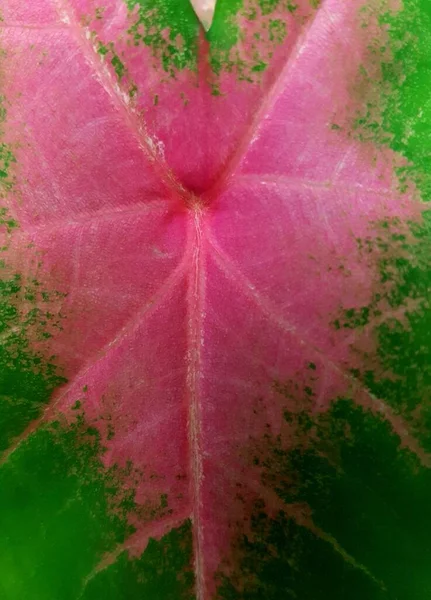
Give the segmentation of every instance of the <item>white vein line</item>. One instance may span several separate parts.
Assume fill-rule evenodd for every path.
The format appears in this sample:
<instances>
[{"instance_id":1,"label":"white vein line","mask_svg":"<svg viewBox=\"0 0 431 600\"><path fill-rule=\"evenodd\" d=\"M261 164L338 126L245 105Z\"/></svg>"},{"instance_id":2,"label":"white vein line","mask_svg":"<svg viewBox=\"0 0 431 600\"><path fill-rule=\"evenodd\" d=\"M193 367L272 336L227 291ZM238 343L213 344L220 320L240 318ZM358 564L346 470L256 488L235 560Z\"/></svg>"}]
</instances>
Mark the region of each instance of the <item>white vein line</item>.
<instances>
[{"instance_id":1,"label":"white vein line","mask_svg":"<svg viewBox=\"0 0 431 600\"><path fill-rule=\"evenodd\" d=\"M165 200L149 202L148 204L136 204L132 207L118 207L108 211L103 209L92 213L81 213L75 216L71 216L57 221L53 220L47 221L39 224L21 224L21 228L28 234L37 233L41 232L46 233L60 229L71 227L78 225L89 225L113 219L125 219L130 216L138 216L158 213L166 210L167 205Z\"/></svg>"},{"instance_id":2,"label":"white vein line","mask_svg":"<svg viewBox=\"0 0 431 600\"><path fill-rule=\"evenodd\" d=\"M376 411L380 414L390 423L392 428L400 438L401 444L406 446L416 455L423 465L427 467L431 465L431 457L420 445L414 436L410 434L402 418L396 415L390 407L381 399L374 396L370 390L366 388L360 380L331 360L323 350L298 332L297 327L280 315L267 299L259 294L254 286L239 270L228 256L208 234L208 243L214 251L213 258L220 269L229 281L235 285L240 292L253 300L255 304L279 329L294 336L300 345L308 348L317 353L325 364L345 379L354 384L357 390L365 393L370 400Z\"/></svg>"},{"instance_id":3,"label":"white vein line","mask_svg":"<svg viewBox=\"0 0 431 600\"><path fill-rule=\"evenodd\" d=\"M187 192L168 167L157 148L157 143L150 135L143 121L135 110L129 96L121 88L102 57L98 55L89 40L90 33L81 27L77 21L73 10L66 0L54 0L58 12L63 22L68 25L80 47L83 56L97 78L102 87L111 99L114 105L122 116L126 124L135 136L141 149L162 181L167 185L171 192L177 196L188 197L192 196L191 192Z\"/></svg>"},{"instance_id":4,"label":"white vein line","mask_svg":"<svg viewBox=\"0 0 431 600\"><path fill-rule=\"evenodd\" d=\"M190 509L182 511L180 514L170 515L168 518L156 520L146 524L145 530L137 536L133 535L123 543L116 546L113 550L106 554L96 566L82 580L82 588L77 600L82 598L89 583L101 573L114 564L122 553L126 551L132 550L134 546L140 546L143 553L148 545L150 539L160 539L172 529L181 526L185 520L190 518ZM129 554L129 560L134 560L132 559Z\"/></svg>"},{"instance_id":5,"label":"white vein line","mask_svg":"<svg viewBox=\"0 0 431 600\"><path fill-rule=\"evenodd\" d=\"M220 193L236 170L246 154L260 126L265 120L265 116L272 108L280 95L285 88L285 81L289 75L299 56L307 44L312 34L314 25L320 12L324 10L323 4L316 12L299 35L287 58L286 62L278 76L265 94L258 109L255 114L250 125L237 146L236 150L228 162L224 171L214 185L204 194L205 198L212 197Z\"/></svg>"},{"instance_id":6,"label":"white vein line","mask_svg":"<svg viewBox=\"0 0 431 600\"><path fill-rule=\"evenodd\" d=\"M304 188L314 190L318 190L330 192L336 190L346 191L352 193L363 192L391 198L397 194L396 190L387 190L365 186L360 184L350 185L339 180L333 181L329 180L323 181L299 178L291 177L285 175L247 174L240 174L235 177L234 184L238 182L249 182L253 184L272 185L281 186L294 189L299 188Z\"/></svg>"},{"instance_id":7,"label":"white vein line","mask_svg":"<svg viewBox=\"0 0 431 600\"><path fill-rule=\"evenodd\" d=\"M73 378L70 384L62 387L58 395L54 395L49 403L40 417L31 422L27 428L18 436L17 436L12 444L3 454L0 459L0 467L2 467L21 444L33 433L37 430L42 423L48 420L55 408L60 402L77 384L97 364L106 358L112 350L120 344L126 336L133 332L134 329L143 322L144 317L147 317L158 308L163 301L175 288L180 282L187 272L189 268L189 251L186 251L184 256L181 262L171 275L167 279L149 301L138 310L133 316L117 333L114 338L107 343L95 355L91 356L87 362Z\"/></svg>"},{"instance_id":8,"label":"white vein line","mask_svg":"<svg viewBox=\"0 0 431 600\"><path fill-rule=\"evenodd\" d=\"M64 30L68 28L63 24L39 24L41 25L35 24L34 25L15 23L4 23L0 22L0 30L17 29L25 30L46 31L55 31Z\"/></svg>"},{"instance_id":9,"label":"white vein line","mask_svg":"<svg viewBox=\"0 0 431 600\"><path fill-rule=\"evenodd\" d=\"M287 503L275 492L264 485L260 479L248 476L240 481L250 490L263 499L268 510L277 510L283 512L299 526L305 528L317 537L331 546L334 551L342 557L345 561L356 569L360 570L384 590L387 588L382 581L375 577L371 571L346 551L336 538L319 527L314 522L311 515L311 509L308 504L300 503ZM238 474L230 466L223 470L223 474L228 476L229 480L234 484L238 482Z\"/></svg>"},{"instance_id":10,"label":"white vein line","mask_svg":"<svg viewBox=\"0 0 431 600\"><path fill-rule=\"evenodd\" d=\"M205 262L203 232L203 214L197 208L194 213L194 220L193 224L195 244L190 274L188 294L188 324L187 383L189 412L188 421L188 432L190 453L191 483L192 487L191 492L193 502L194 562L197 600L205 600L205 568L203 556L203 528L201 516L201 490L203 475L201 439L201 421L200 384L203 338L203 328L205 293Z\"/></svg>"}]
</instances>

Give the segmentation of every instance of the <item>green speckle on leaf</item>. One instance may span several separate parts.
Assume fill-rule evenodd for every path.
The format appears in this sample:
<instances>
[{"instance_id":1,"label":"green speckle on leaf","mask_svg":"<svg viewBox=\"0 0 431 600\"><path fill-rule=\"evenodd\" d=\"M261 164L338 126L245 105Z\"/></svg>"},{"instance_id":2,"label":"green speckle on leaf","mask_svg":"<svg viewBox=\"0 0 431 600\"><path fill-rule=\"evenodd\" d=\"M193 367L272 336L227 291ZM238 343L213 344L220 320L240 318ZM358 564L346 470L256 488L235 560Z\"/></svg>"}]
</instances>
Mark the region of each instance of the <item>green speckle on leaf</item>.
<instances>
[{"instance_id":1,"label":"green speckle on leaf","mask_svg":"<svg viewBox=\"0 0 431 600\"><path fill-rule=\"evenodd\" d=\"M258 0L258 3L260 8L263 15L267 15L274 11L277 7L279 4L279 0Z\"/></svg>"},{"instance_id":2,"label":"green speckle on leaf","mask_svg":"<svg viewBox=\"0 0 431 600\"><path fill-rule=\"evenodd\" d=\"M113 65L115 72L120 81L123 77L125 73L125 67L123 63L119 58L117 55L114 55L111 60L111 64Z\"/></svg>"},{"instance_id":3,"label":"green speckle on leaf","mask_svg":"<svg viewBox=\"0 0 431 600\"><path fill-rule=\"evenodd\" d=\"M285 22L279 19L270 20L269 25L269 37L270 41L275 42L278 44L282 43L286 37L287 33L287 28Z\"/></svg>"},{"instance_id":4,"label":"green speckle on leaf","mask_svg":"<svg viewBox=\"0 0 431 600\"><path fill-rule=\"evenodd\" d=\"M98 46L98 53L104 56L109 52L109 50L107 46L101 43Z\"/></svg>"},{"instance_id":5,"label":"green speckle on leaf","mask_svg":"<svg viewBox=\"0 0 431 600\"><path fill-rule=\"evenodd\" d=\"M129 89L129 96L130 98L134 98L136 96L138 89L136 85L137 84L132 84Z\"/></svg>"},{"instance_id":6,"label":"green speckle on leaf","mask_svg":"<svg viewBox=\"0 0 431 600\"><path fill-rule=\"evenodd\" d=\"M116 53L114 47L114 43L105 44L98 40L96 45L97 51L101 56L106 57L110 56L110 61L118 78L121 82L126 73L126 69L124 64ZM97 36L93 31L93 37Z\"/></svg>"},{"instance_id":7,"label":"green speckle on leaf","mask_svg":"<svg viewBox=\"0 0 431 600\"><path fill-rule=\"evenodd\" d=\"M260 62L255 65L251 67L251 71L254 72L261 72L267 69L268 65L264 62Z\"/></svg>"}]
</instances>

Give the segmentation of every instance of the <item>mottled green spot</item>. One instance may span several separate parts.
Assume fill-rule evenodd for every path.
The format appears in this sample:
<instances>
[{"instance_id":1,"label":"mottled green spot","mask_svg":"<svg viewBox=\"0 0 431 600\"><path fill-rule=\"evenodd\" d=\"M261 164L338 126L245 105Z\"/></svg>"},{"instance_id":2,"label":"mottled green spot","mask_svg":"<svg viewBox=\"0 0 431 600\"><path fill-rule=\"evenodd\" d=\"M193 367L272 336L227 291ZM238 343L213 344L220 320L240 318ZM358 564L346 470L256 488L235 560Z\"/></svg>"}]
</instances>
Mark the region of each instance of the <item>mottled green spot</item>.
<instances>
[{"instance_id":1,"label":"mottled green spot","mask_svg":"<svg viewBox=\"0 0 431 600\"><path fill-rule=\"evenodd\" d=\"M269 25L269 37L270 41L279 44L283 42L287 34L287 27L285 22L279 19L270 20Z\"/></svg>"},{"instance_id":2,"label":"mottled green spot","mask_svg":"<svg viewBox=\"0 0 431 600\"><path fill-rule=\"evenodd\" d=\"M98 48L98 53L104 56L109 52L109 50L107 46L101 43L99 43Z\"/></svg>"},{"instance_id":3,"label":"mottled green spot","mask_svg":"<svg viewBox=\"0 0 431 600\"><path fill-rule=\"evenodd\" d=\"M251 67L251 71L254 72L261 72L267 69L268 65L268 64L264 62L260 62Z\"/></svg>"},{"instance_id":4,"label":"mottled green spot","mask_svg":"<svg viewBox=\"0 0 431 600\"><path fill-rule=\"evenodd\" d=\"M210 63L213 71L217 76L224 72L235 73L239 80L252 83L258 82L262 71L266 70L276 47L284 42L287 34L287 19L291 18L297 7L291 3L283 0L251 0L247 2L240 0L218 0L213 24L207 35L210 45ZM311 9L306 13L300 15L304 22L312 15ZM252 26L249 28L242 25L244 18ZM270 18L273 14L277 18Z\"/></svg>"},{"instance_id":5,"label":"mottled green spot","mask_svg":"<svg viewBox=\"0 0 431 600\"><path fill-rule=\"evenodd\" d=\"M126 73L126 69L124 64L116 53L113 43L105 44L98 40L97 39L96 47L99 54L105 57L109 55L110 61L118 78L121 82ZM92 32L93 38L96 38L96 33ZM131 88L133 88L133 84L131 84Z\"/></svg>"},{"instance_id":6,"label":"mottled green spot","mask_svg":"<svg viewBox=\"0 0 431 600\"><path fill-rule=\"evenodd\" d=\"M103 18L103 16L105 9L104 7L97 7L95 10L95 18L99 20Z\"/></svg>"},{"instance_id":7,"label":"mottled green spot","mask_svg":"<svg viewBox=\"0 0 431 600\"><path fill-rule=\"evenodd\" d=\"M131 84L129 88L129 89L128 93L130 98L134 98L136 95L138 91L137 85L135 84Z\"/></svg>"},{"instance_id":8,"label":"mottled green spot","mask_svg":"<svg viewBox=\"0 0 431 600\"><path fill-rule=\"evenodd\" d=\"M267 15L274 11L277 7L279 4L279 0L258 0L258 4L260 8L263 15Z\"/></svg>"},{"instance_id":9,"label":"mottled green spot","mask_svg":"<svg viewBox=\"0 0 431 600\"><path fill-rule=\"evenodd\" d=\"M119 58L117 55L114 55L111 60L111 64L113 65L115 73L120 81L123 77L125 73L125 67L123 63Z\"/></svg>"}]
</instances>

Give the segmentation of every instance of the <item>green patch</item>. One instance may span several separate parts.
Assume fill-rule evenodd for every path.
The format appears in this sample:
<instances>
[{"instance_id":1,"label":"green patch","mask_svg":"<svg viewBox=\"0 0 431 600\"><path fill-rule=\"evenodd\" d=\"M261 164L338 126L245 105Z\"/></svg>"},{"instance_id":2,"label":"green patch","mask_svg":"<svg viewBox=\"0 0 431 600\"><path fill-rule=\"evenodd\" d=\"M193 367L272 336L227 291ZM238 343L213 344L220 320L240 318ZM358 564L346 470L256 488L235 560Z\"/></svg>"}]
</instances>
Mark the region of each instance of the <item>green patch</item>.
<instances>
[{"instance_id":1,"label":"green patch","mask_svg":"<svg viewBox=\"0 0 431 600\"><path fill-rule=\"evenodd\" d=\"M78 598L83 579L104 555L131 532L119 507L118 486L114 471L105 471L100 462L100 440L96 430L87 427L81 418L74 425L64 428L58 423L42 427L17 449L0 469L0 524L1 537L6 543L0 544L0 573L3 597L7 600L35 597L45 600L57 598L74 600Z\"/></svg>"},{"instance_id":2,"label":"green patch","mask_svg":"<svg viewBox=\"0 0 431 600\"><path fill-rule=\"evenodd\" d=\"M431 211L423 211L421 222L403 223L398 219L388 220L374 226L373 236L358 241L360 255L374 263L376 281L373 296L368 306L345 310L332 324L337 328L347 328L358 329L358 344L353 343L353 352L361 361L352 371L375 396L385 401L395 413L403 417L410 432L414 434L427 451L431 450L431 308L430 304L431 276ZM361 329L367 327L376 344L375 349L361 350L360 339ZM383 317L389 310L394 316Z\"/></svg>"},{"instance_id":3,"label":"green patch","mask_svg":"<svg viewBox=\"0 0 431 600\"><path fill-rule=\"evenodd\" d=\"M61 327L61 315L55 314L38 306L42 300L39 281L24 283L19 273L0 278L0 451L7 449L13 438L22 433L33 420L39 417L49 400L54 389L66 381L60 374L53 357L46 359L41 352L33 350L30 340L37 342L50 338L53 332ZM50 298L55 299L58 293L49 293ZM0 269L0 274L5 268L4 264Z\"/></svg>"},{"instance_id":4,"label":"green patch","mask_svg":"<svg viewBox=\"0 0 431 600\"><path fill-rule=\"evenodd\" d=\"M261 72L267 69L268 65L267 63L263 62L258 62L260 63L256 63L251 69L252 72L254 73Z\"/></svg>"},{"instance_id":5,"label":"green patch","mask_svg":"<svg viewBox=\"0 0 431 600\"><path fill-rule=\"evenodd\" d=\"M118 558L115 563L102 571L89 581L82 595L82 600L98 600L102 598L109 600L117 600L122 597L132 600L192 600L196 597L194 591L192 533L192 524L187 520L183 525L172 530L159 541L150 538L147 548L139 559L130 559L124 551Z\"/></svg>"},{"instance_id":6,"label":"green patch","mask_svg":"<svg viewBox=\"0 0 431 600\"><path fill-rule=\"evenodd\" d=\"M13 438L21 434L33 420L40 416L54 389L65 381L55 364L55 358L35 349L38 344L43 348L43 342L49 339L61 326L62 316L60 312L51 308L64 296L58 292L43 290L40 282L15 271L11 268L7 259L11 236L18 227L18 223L11 217L6 207L0 207L0 225L3 245L0 249L0 453L8 448ZM16 161L11 145L0 141L0 197L10 191L13 186L15 178L12 168ZM7 99L0 95L0 139L4 134L3 127L7 117ZM2 59L6 54L0 52Z\"/></svg>"},{"instance_id":7,"label":"green patch","mask_svg":"<svg viewBox=\"0 0 431 600\"><path fill-rule=\"evenodd\" d=\"M258 0L258 4L263 15L267 15L272 13L277 7L279 4L279 0Z\"/></svg>"},{"instance_id":8,"label":"green patch","mask_svg":"<svg viewBox=\"0 0 431 600\"><path fill-rule=\"evenodd\" d=\"M235 74L239 80L254 83L259 82L261 78L261 72L267 68L276 48L284 42L288 34L288 23L293 14L303 24L312 16L314 11L311 7L304 11L297 11L297 5L283 0L251 0L247 2L240 0L218 0L213 24L207 35L210 45L210 63L214 74L218 76L226 72Z\"/></svg>"},{"instance_id":9,"label":"green patch","mask_svg":"<svg viewBox=\"0 0 431 600\"><path fill-rule=\"evenodd\" d=\"M247 600L289 598L324 600L351 598L359 600L424 600L431 594L430 549L431 523L428 508L431 501L431 474L409 450L401 448L399 438L383 418L354 404L351 400L337 400L327 412L313 415L307 410L304 414L292 412L289 420L297 434L283 437L267 434L255 447L253 456L260 469L262 485L276 494L285 507L270 515L264 500L255 500L248 526L241 526L230 556L220 568L218 598L227 600L242 599Z\"/></svg>"},{"instance_id":10,"label":"green patch","mask_svg":"<svg viewBox=\"0 0 431 600\"><path fill-rule=\"evenodd\" d=\"M431 144L431 102L429 94L429 82L431 74L431 3L427 0L403 0L401 10L382 10L383 1L377 5L377 14L372 3L366 3L361 12L362 27L366 32L367 28L375 32L369 42L367 56L355 82L355 88L363 102L364 109L357 115L354 130L359 137L387 145L404 158L407 164L397 169L402 192L410 188L410 181L418 188L424 201L431 200L431 155L429 151ZM372 21L377 23L377 34L371 25Z\"/></svg>"},{"instance_id":11,"label":"green patch","mask_svg":"<svg viewBox=\"0 0 431 600\"><path fill-rule=\"evenodd\" d=\"M113 55L112 60L111 58L111 63L113 67L118 79L120 80L124 77L125 71L125 67L122 61L121 61L117 55Z\"/></svg>"},{"instance_id":12,"label":"green patch","mask_svg":"<svg viewBox=\"0 0 431 600\"><path fill-rule=\"evenodd\" d=\"M285 22L279 19L269 20L269 38L271 42L275 42L277 44L281 44L287 36L287 27Z\"/></svg>"},{"instance_id":13,"label":"green patch","mask_svg":"<svg viewBox=\"0 0 431 600\"><path fill-rule=\"evenodd\" d=\"M99 43L97 52L103 56L105 56L109 51L108 46L104 45L106 44Z\"/></svg>"},{"instance_id":14,"label":"green patch","mask_svg":"<svg viewBox=\"0 0 431 600\"><path fill-rule=\"evenodd\" d=\"M133 23L128 31L135 45L144 44L150 48L153 56L160 62L164 71L173 76L180 70L186 69L197 70L197 50L199 27L199 23L189 0L125 0L130 12Z\"/></svg>"},{"instance_id":15,"label":"green patch","mask_svg":"<svg viewBox=\"0 0 431 600\"><path fill-rule=\"evenodd\" d=\"M2 143L0 146L0 186L4 189L9 190L13 184L13 180L10 175L10 168L12 163L16 163L16 158L11 150L9 145Z\"/></svg>"},{"instance_id":16,"label":"green patch","mask_svg":"<svg viewBox=\"0 0 431 600\"><path fill-rule=\"evenodd\" d=\"M98 40L96 45L97 51L101 56L109 58L111 64L119 81L121 81L126 74L126 69L124 64L116 53L113 42L105 44ZM96 38L96 33L92 32L93 38ZM129 85L133 87L133 83ZM133 93L136 93L136 89L135 91ZM132 96L132 92L130 95Z\"/></svg>"},{"instance_id":17,"label":"green patch","mask_svg":"<svg viewBox=\"0 0 431 600\"><path fill-rule=\"evenodd\" d=\"M103 16L105 9L104 7L97 7L95 10L95 18L99 20L100 20L104 17Z\"/></svg>"},{"instance_id":18,"label":"green patch","mask_svg":"<svg viewBox=\"0 0 431 600\"><path fill-rule=\"evenodd\" d=\"M139 510L134 501L134 491L125 484L130 476L131 468L121 469L117 467L105 468L101 461L104 451L98 430L86 423L83 415L78 415L73 424L52 423L41 427L14 451L0 469L0 533L0 572L2 600L21 600L26 597L41 600L76 600L80 598L160 598L189 598L186 594L177 593L192 585L193 579L190 569L190 525L172 531L159 543L151 539L146 551L139 560L128 560L124 551L116 563L108 569L94 576L86 586L86 582L107 553L115 551L134 530L128 523L130 513ZM158 588L166 592L166 596L156 594ZM165 505L167 500L165 496L160 502Z\"/></svg>"}]
</instances>

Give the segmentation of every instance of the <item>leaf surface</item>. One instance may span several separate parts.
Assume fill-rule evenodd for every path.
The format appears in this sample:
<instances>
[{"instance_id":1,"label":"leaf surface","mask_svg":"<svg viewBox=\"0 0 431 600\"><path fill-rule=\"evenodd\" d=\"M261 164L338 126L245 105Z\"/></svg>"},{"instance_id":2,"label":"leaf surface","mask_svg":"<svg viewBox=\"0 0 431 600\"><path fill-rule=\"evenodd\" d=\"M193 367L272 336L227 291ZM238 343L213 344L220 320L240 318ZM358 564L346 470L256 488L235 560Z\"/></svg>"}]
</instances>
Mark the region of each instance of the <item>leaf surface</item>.
<instances>
[{"instance_id":1,"label":"leaf surface","mask_svg":"<svg viewBox=\"0 0 431 600\"><path fill-rule=\"evenodd\" d=\"M430 9L423 0L351 0L218 0L210 32L204 33L189 0L3 0L0 25L0 272L0 593L4 600L191 599L425 600L431 593L428 505L430 501L430 271L429 154L431 114L428 98Z\"/></svg>"}]
</instances>

